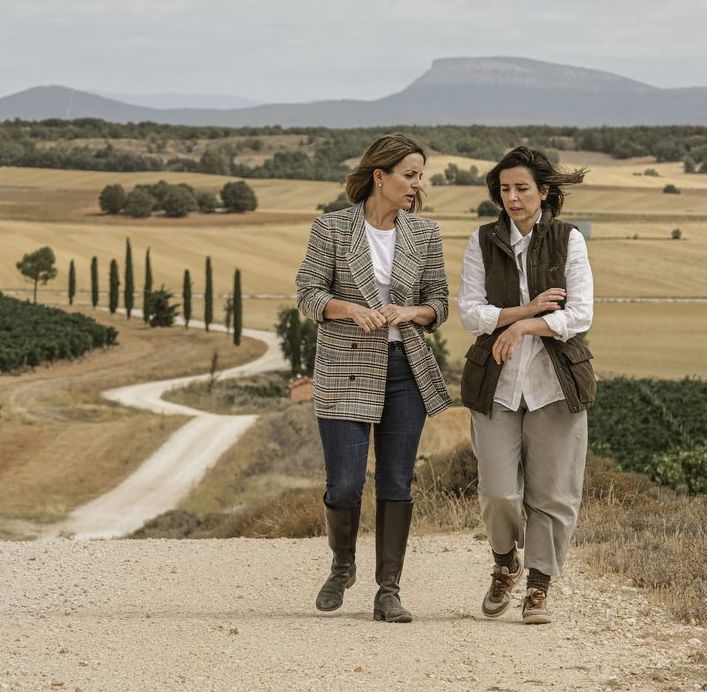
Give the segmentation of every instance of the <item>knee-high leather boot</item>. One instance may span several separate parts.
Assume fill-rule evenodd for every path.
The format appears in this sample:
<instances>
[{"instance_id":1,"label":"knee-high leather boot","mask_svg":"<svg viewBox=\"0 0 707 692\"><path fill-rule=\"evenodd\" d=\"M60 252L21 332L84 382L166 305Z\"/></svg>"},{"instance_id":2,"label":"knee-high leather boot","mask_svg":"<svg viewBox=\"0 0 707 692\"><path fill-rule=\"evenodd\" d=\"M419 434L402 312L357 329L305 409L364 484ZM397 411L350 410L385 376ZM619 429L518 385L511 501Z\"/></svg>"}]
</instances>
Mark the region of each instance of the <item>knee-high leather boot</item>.
<instances>
[{"instance_id":1,"label":"knee-high leather boot","mask_svg":"<svg viewBox=\"0 0 707 692\"><path fill-rule=\"evenodd\" d=\"M402 572L412 514L413 502L378 501L376 519L376 580L379 586L374 602L374 619L401 623L412 622L413 615L402 606L399 595L399 583Z\"/></svg>"},{"instance_id":2,"label":"knee-high leather boot","mask_svg":"<svg viewBox=\"0 0 707 692\"><path fill-rule=\"evenodd\" d=\"M360 506L352 509L339 510L326 506L326 520L329 545L333 553L333 557L330 574L318 593L316 600L316 608L322 611L334 611L342 606L345 589L350 588L356 581L355 551L360 515Z\"/></svg>"}]
</instances>

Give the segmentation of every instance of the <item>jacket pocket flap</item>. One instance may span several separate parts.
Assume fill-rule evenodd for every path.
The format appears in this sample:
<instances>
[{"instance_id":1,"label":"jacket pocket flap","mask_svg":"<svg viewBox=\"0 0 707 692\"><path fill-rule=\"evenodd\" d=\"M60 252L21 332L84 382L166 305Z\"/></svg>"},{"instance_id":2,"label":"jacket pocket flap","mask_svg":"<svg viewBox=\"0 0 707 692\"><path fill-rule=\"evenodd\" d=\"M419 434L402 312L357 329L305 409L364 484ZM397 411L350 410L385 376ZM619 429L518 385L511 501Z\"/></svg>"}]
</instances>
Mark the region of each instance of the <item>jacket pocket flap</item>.
<instances>
[{"instance_id":1,"label":"jacket pocket flap","mask_svg":"<svg viewBox=\"0 0 707 692\"><path fill-rule=\"evenodd\" d=\"M474 343L469 349L466 354L465 358L483 367L491 354L491 349L485 348L479 348L477 343Z\"/></svg>"},{"instance_id":2,"label":"jacket pocket flap","mask_svg":"<svg viewBox=\"0 0 707 692\"><path fill-rule=\"evenodd\" d=\"M593 359L593 355L588 347L584 345L574 345L573 347L564 349L564 356L573 364L575 364Z\"/></svg>"}]
</instances>

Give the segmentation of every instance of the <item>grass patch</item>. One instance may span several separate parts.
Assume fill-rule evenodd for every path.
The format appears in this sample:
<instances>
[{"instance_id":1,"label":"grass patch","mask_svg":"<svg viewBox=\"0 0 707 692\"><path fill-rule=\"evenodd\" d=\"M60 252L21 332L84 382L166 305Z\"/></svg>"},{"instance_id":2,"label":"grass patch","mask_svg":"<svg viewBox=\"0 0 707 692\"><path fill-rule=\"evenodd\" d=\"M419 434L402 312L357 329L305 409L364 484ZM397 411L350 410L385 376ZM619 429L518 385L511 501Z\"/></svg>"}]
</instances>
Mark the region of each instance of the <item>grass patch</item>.
<instances>
[{"instance_id":1,"label":"grass patch","mask_svg":"<svg viewBox=\"0 0 707 692\"><path fill-rule=\"evenodd\" d=\"M645 477L618 471L606 460L593 457L588 469L585 496L575 540L582 556L597 574L611 572L626 577L634 587L644 588L665 605L678 620L687 623L704 625L707 621L707 563L704 558L707 545L705 534L707 511L707 496L687 497L654 485Z\"/></svg>"},{"instance_id":2,"label":"grass patch","mask_svg":"<svg viewBox=\"0 0 707 692\"><path fill-rule=\"evenodd\" d=\"M169 392L162 398L166 400L217 414L233 415L254 414L283 410L290 406L288 385L290 376L285 372L275 372L255 376L209 382L199 382L180 389Z\"/></svg>"}]
</instances>

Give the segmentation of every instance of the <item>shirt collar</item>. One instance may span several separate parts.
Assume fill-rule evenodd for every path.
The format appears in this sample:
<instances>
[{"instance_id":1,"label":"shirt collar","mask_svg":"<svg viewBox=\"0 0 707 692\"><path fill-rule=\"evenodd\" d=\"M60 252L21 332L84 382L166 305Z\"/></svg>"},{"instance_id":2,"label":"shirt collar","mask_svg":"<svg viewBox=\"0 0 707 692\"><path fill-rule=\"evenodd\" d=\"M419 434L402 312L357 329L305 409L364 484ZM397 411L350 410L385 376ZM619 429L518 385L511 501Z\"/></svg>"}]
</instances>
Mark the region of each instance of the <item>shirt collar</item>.
<instances>
[{"instance_id":1,"label":"shirt collar","mask_svg":"<svg viewBox=\"0 0 707 692\"><path fill-rule=\"evenodd\" d=\"M523 242L523 246L525 246L529 243L534 229L531 230L527 235L523 236L520 232L513 219L510 219L510 242L512 247L514 247L519 243ZM536 219L535 224L539 222L542 216L542 210L541 208Z\"/></svg>"}]
</instances>

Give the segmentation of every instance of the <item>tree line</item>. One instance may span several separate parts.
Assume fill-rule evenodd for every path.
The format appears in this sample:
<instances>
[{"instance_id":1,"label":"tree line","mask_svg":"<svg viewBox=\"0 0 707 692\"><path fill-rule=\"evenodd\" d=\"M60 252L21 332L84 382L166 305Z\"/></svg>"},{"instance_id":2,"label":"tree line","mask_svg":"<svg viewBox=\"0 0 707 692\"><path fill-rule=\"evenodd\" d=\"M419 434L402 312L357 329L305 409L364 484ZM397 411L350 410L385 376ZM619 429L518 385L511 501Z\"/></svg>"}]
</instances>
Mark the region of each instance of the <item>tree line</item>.
<instances>
[{"instance_id":1,"label":"tree line","mask_svg":"<svg viewBox=\"0 0 707 692\"><path fill-rule=\"evenodd\" d=\"M154 184L139 184L128 192L119 183L105 186L99 196L99 206L104 213L112 215L123 214L136 218L143 218L151 216L153 212L163 211L165 216L175 218L183 217L194 211L207 214L213 213L221 207L226 212L242 213L248 211L254 211L257 207L257 196L250 186L243 181L225 183L220 192L220 202L213 193L206 191L197 191L191 186L185 183L173 184L161 180Z\"/></svg>"},{"instance_id":2,"label":"tree line","mask_svg":"<svg viewBox=\"0 0 707 692\"><path fill-rule=\"evenodd\" d=\"M174 325L181 306L185 329L189 328L193 312L192 300L193 286L190 270L185 268L182 283L182 304L174 304L174 293L162 285L156 291L153 286L153 274L150 247L145 253L145 270L142 297L142 317L144 322L152 327L168 327ZM23 276L33 284L33 304L37 304L37 288L40 283L44 285L57 276L56 259L52 249L47 246L26 254L15 265ZM226 328L236 346L241 344L243 323L243 306L240 268L236 268L233 275L232 292L228 294L223 307ZM129 238L126 240L122 295L126 318L130 320L135 306L136 292L132 248ZM211 258L207 256L205 261L204 306L203 321L207 332L214 321L214 284ZM121 290L121 279L118 262L114 257L109 263L107 296L109 313L115 314L120 306ZM94 309L100 304L99 271L98 257L93 256L90 262L90 295L91 304ZM76 266L73 258L69 264L67 293L69 305L73 305L76 292Z\"/></svg>"},{"instance_id":3,"label":"tree line","mask_svg":"<svg viewBox=\"0 0 707 692\"><path fill-rule=\"evenodd\" d=\"M212 173L249 178L285 178L341 181L349 171L344 161L361 155L368 143L377 136L394 129L409 134L430 150L441 153L496 161L508 148L522 144L547 150L589 150L608 154L616 158L653 155L659 161L683 161L686 172L707 173L707 126L568 127L550 126L409 126L338 129L318 127L284 128L277 126L253 128L195 127L151 123L119 124L93 119L65 121L54 119L34 122L16 120L0 123L0 165L113 171L166 170ZM258 166L249 166L238 160L239 147L263 148L261 138L273 135L300 135L314 152L310 155L300 150L279 151ZM159 154L160 143L167 140L187 142L214 141L199 158L184 156L168 158ZM158 143L151 147L153 154L137 154L117 149L113 142L135 138ZM107 142L101 147L46 145L57 140L69 141L89 138L103 138ZM215 142L232 137L248 137L248 142Z\"/></svg>"}]
</instances>

